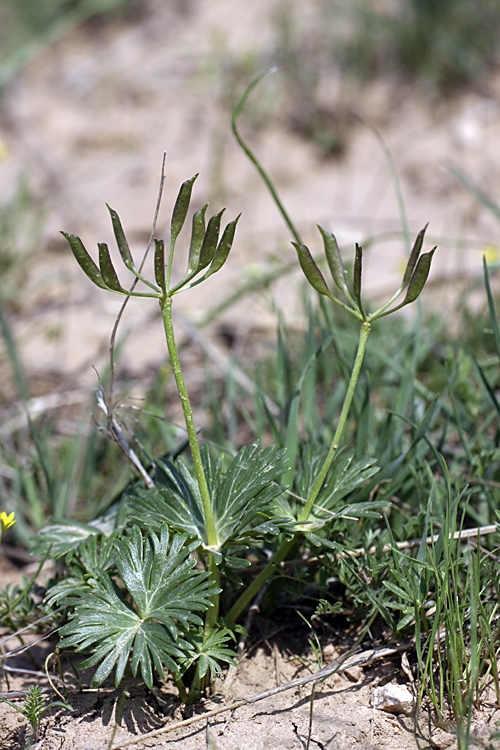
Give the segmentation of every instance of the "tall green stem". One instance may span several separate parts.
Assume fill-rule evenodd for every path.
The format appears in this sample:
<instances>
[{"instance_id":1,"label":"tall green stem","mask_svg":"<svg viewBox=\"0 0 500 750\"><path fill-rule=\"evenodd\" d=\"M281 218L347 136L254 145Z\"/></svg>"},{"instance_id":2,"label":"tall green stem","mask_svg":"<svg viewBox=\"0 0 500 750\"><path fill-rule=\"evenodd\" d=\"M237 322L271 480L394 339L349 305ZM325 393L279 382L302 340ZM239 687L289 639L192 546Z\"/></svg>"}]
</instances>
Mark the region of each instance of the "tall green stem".
<instances>
[{"instance_id":1,"label":"tall green stem","mask_svg":"<svg viewBox=\"0 0 500 750\"><path fill-rule=\"evenodd\" d=\"M266 566L245 590L228 612L225 619L229 625L235 622L247 606L259 592L266 581L273 573L278 565L285 559L300 537L301 533L296 533L292 539L283 543Z\"/></svg>"},{"instance_id":2,"label":"tall green stem","mask_svg":"<svg viewBox=\"0 0 500 750\"><path fill-rule=\"evenodd\" d=\"M361 327L357 352L335 435L330 448L302 512L299 517L299 522L306 522L322 487L335 456L345 427L364 358L367 342L371 329L371 325L368 321L364 321ZM302 532L296 532L292 539L283 543L273 556L268 564L247 588L235 603L228 613L226 619L229 624L233 623L257 594L276 568L288 555L293 548L301 539Z\"/></svg>"},{"instance_id":3,"label":"tall green stem","mask_svg":"<svg viewBox=\"0 0 500 750\"><path fill-rule=\"evenodd\" d=\"M216 547L218 543L209 490L203 467L192 410L179 359L175 342L172 315L172 296L166 296L159 299L163 320L168 350L175 380L180 399L185 421L188 439L195 472L200 492L203 507L207 537L207 546Z\"/></svg>"},{"instance_id":4,"label":"tall green stem","mask_svg":"<svg viewBox=\"0 0 500 750\"><path fill-rule=\"evenodd\" d=\"M345 427L364 358L367 342L371 329L371 323L365 320L361 326L357 352L339 420L335 434L330 448L309 496L299 517L299 522L303 522L307 520L314 504L323 485L339 446L340 441Z\"/></svg>"}]
</instances>

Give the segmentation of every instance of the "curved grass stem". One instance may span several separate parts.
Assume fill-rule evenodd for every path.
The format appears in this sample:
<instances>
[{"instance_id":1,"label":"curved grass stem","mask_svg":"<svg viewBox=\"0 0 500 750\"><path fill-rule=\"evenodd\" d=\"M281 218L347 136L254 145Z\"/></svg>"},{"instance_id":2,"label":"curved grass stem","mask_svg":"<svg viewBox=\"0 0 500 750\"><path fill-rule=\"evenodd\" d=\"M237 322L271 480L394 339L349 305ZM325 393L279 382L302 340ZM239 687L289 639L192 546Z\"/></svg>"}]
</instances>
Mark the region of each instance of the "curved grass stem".
<instances>
[{"instance_id":1,"label":"curved grass stem","mask_svg":"<svg viewBox=\"0 0 500 750\"><path fill-rule=\"evenodd\" d=\"M238 129L237 122L240 114L249 96L263 78L276 72L280 68L274 67L258 75L248 86L234 108L231 121L233 133L239 145L257 170L269 191L274 201L286 224L290 230L296 242L301 246L302 242L300 234L281 200L271 179L255 155L243 139Z\"/></svg>"}]
</instances>

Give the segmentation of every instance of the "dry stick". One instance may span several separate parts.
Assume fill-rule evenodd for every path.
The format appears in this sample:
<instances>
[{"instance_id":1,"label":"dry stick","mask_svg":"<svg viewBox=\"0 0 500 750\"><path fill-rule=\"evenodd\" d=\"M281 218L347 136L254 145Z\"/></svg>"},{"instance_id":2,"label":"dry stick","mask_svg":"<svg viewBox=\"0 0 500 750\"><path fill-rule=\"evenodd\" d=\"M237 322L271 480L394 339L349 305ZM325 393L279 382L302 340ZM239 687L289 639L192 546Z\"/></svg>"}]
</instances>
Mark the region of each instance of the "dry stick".
<instances>
[{"instance_id":1,"label":"dry stick","mask_svg":"<svg viewBox=\"0 0 500 750\"><path fill-rule=\"evenodd\" d=\"M481 527L461 530L456 532L448 538L455 540L470 539L476 537L484 536L500 531L496 525L489 525ZM297 565L307 567L319 564L323 560L323 556L309 558L284 561L276 565L276 569L287 569L292 568ZM420 539L415 539L395 543L396 548L400 551L417 547L422 543ZM348 552L338 553L335 555L336 559L343 557L357 558L367 553L365 548L358 548ZM241 570L239 575L246 575L258 573L265 567L265 564ZM440 533L426 538L426 544L429 545L438 541ZM390 545L385 545L381 551L384 552L389 552L394 548ZM368 551L370 555L376 553L376 547L371 547Z\"/></svg>"},{"instance_id":2,"label":"dry stick","mask_svg":"<svg viewBox=\"0 0 500 750\"><path fill-rule=\"evenodd\" d=\"M114 361L115 343L118 329L125 309L131 297L127 296L122 304L115 321L111 335L109 347L110 367L110 381L108 395L108 405L106 411L108 423L108 431L114 438L129 459L138 470L143 478L148 475L135 453L131 449L122 432L114 415L114 410L116 406L114 399L115 364ZM165 171L166 151L163 156L159 189L153 220L152 228L149 240L138 270L141 274L154 239L162 198L164 183L166 178ZM134 290L139 280L135 278L130 288L130 293ZM152 486L149 476L146 485Z\"/></svg>"},{"instance_id":3,"label":"dry stick","mask_svg":"<svg viewBox=\"0 0 500 750\"><path fill-rule=\"evenodd\" d=\"M100 388L96 394L96 398L98 406L104 413L107 418L107 430L112 436L128 459L135 467L141 476L144 482L149 489L154 488L154 483L144 467L136 453L130 445L121 428L115 416L113 411L109 409L105 401L103 392Z\"/></svg>"},{"instance_id":4,"label":"dry stick","mask_svg":"<svg viewBox=\"0 0 500 750\"><path fill-rule=\"evenodd\" d=\"M365 666L378 659L384 658L413 647L413 642L399 646L376 649L372 649L353 655L354 649L339 657L321 669L316 672L294 680L278 687L263 692L246 699L239 700L227 706L215 709L179 722L157 729L138 737L113 746L105 750L120 750L131 745L192 724L201 721L205 721L209 718L228 711L232 711L240 707L251 704L286 691L312 683L318 683L335 673L358 666Z\"/></svg>"},{"instance_id":5,"label":"dry stick","mask_svg":"<svg viewBox=\"0 0 500 750\"><path fill-rule=\"evenodd\" d=\"M61 627L55 628L46 633L43 634L38 638L28 644L22 646L12 650L6 653L1 653L1 660L8 658L18 656L23 653L27 651L37 644L42 642L59 631L62 626ZM14 637L15 633L14 635L9 637L11 638ZM8 638L3 640L9 640Z\"/></svg>"},{"instance_id":6,"label":"dry stick","mask_svg":"<svg viewBox=\"0 0 500 750\"><path fill-rule=\"evenodd\" d=\"M26 626L7 636L0 639L0 646L23 633L34 628L36 626L41 622L50 618L59 613L62 610L58 609L48 614L44 615ZM42 634L42 639L47 638L51 635L58 631L58 629L50 630L48 633ZM35 641L36 644L40 641Z\"/></svg>"}]
</instances>

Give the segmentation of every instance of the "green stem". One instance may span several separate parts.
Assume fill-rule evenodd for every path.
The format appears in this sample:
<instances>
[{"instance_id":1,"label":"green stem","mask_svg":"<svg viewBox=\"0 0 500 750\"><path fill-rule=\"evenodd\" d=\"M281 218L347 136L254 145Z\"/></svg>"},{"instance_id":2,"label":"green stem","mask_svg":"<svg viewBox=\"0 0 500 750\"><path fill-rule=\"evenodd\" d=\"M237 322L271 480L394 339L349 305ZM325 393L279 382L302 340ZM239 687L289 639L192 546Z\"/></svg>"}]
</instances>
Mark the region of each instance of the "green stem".
<instances>
[{"instance_id":1,"label":"green stem","mask_svg":"<svg viewBox=\"0 0 500 750\"><path fill-rule=\"evenodd\" d=\"M184 705L189 705L189 697L183 681L181 678L176 679L174 676L174 681L179 693L179 697L181 701Z\"/></svg>"},{"instance_id":2,"label":"green stem","mask_svg":"<svg viewBox=\"0 0 500 750\"><path fill-rule=\"evenodd\" d=\"M226 621L229 625L235 622L247 606L259 592L266 581L272 574L280 563L286 558L301 536L298 532L292 539L283 543L266 566L245 590L230 609L226 616Z\"/></svg>"},{"instance_id":3,"label":"green stem","mask_svg":"<svg viewBox=\"0 0 500 750\"><path fill-rule=\"evenodd\" d=\"M366 349L367 342L371 327L370 322L364 321L361 327L357 352L337 428L329 451L302 512L298 519L300 523L306 521L321 489L335 456L346 424L349 411L351 406L356 385L358 380ZM301 540L302 532L297 532L291 539L283 543L266 566L242 594L229 611L226 617L228 624L234 623L246 607L257 594L279 564L284 561L292 549Z\"/></svg>"},{"instance_id":4,"label":"green stem","mask_svg":"<svg viewBox=\"0 0 500 750\"><path fill-rule=\"evenodd\" d=\"M195 472L200 492L202 503L207 536L206 542L209 547L216 547L218 543L209 490L203 467L192 410L178 355L175 341L172 317L172 296L161 297L160 302L168 350L175 380L180 399L185 421L188 439Z\"/></svg>"},{"instance_id":5,"label":"green stem","mask_svg":"<svg viewBox=\"0 0 500 750\"><path fill-rule=\"evenodd\" d=\"M206 614L204 632L205 637L208 637L216 624L218 619L220 594L217 594L211 599L213 606L208 609ZM210 575L216 586L220 589L220 572L212 554L209 554L208 567L209 567Z\"/></svg>"},{"instance_id":6,"label":"green stem","mask_svg":"<svg viewBox=\"0 0 500 750\"><path fill-rule=\"evenodd\" d=\"M298 519L301 522L307 521L312 508L320 492L337 451L347 420L364 357L368 338L371 330L371 324L365 320L361 326L358 347L354 364L336 431L332 441L331 446L305 505Z\"/></svg>"}]
</instances>

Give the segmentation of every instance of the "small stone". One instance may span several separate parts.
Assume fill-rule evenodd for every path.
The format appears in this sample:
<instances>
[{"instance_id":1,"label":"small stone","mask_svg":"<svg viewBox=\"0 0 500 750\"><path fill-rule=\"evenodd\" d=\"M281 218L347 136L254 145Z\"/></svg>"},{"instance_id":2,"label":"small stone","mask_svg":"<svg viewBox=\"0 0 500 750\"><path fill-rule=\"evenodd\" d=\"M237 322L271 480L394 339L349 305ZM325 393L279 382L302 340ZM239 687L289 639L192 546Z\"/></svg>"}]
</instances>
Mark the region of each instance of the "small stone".
<instances>
[{"instance_id":1,"label":"small stone","mask_svg":"<svg viewBox=\"0 0 500 750\"><path fill-rule=\"evenodd\" d=\"M358 666L353 666L355 667L346 668L342 671L351 682L357 683L361 680L363 676L363 672L362 668Z\"/></svg>"},{"instance_id":2,"label":"small stone","mask_svg":"<svg viewBox=\"0 0 500 750\"><path fill-rule=\"evenodd\" d=\"M456 749L456 736L453 734L440 729L435 729L432 733L430 740L432 747L444 750L446 747L448 750L452 750Z\"/></svg>"},{"instance_id":3,"label":"small stone","mask_svg":"<svg viewBox=\"0 0 500 750\"><path fill-rule=\"evenodd\" d=\"M414 699L409 689L403 685L389 683L383 686L375 688L372 695L372 703L373 707L386 712L394 714L398 714L411 715L414 708Z\"/></svg>"},{"instance_id":4,"label":"small stone","mask_svg":"<svg viewBox=\"0 0 500 750\"><path fill-rule=\"evenodd\" d=\"M335 647L333 644L329 643L323 649L323 655L324 659L328 662L328 661L332 660L335 655L336 651Z\"/></svg>"}]
</instances>

